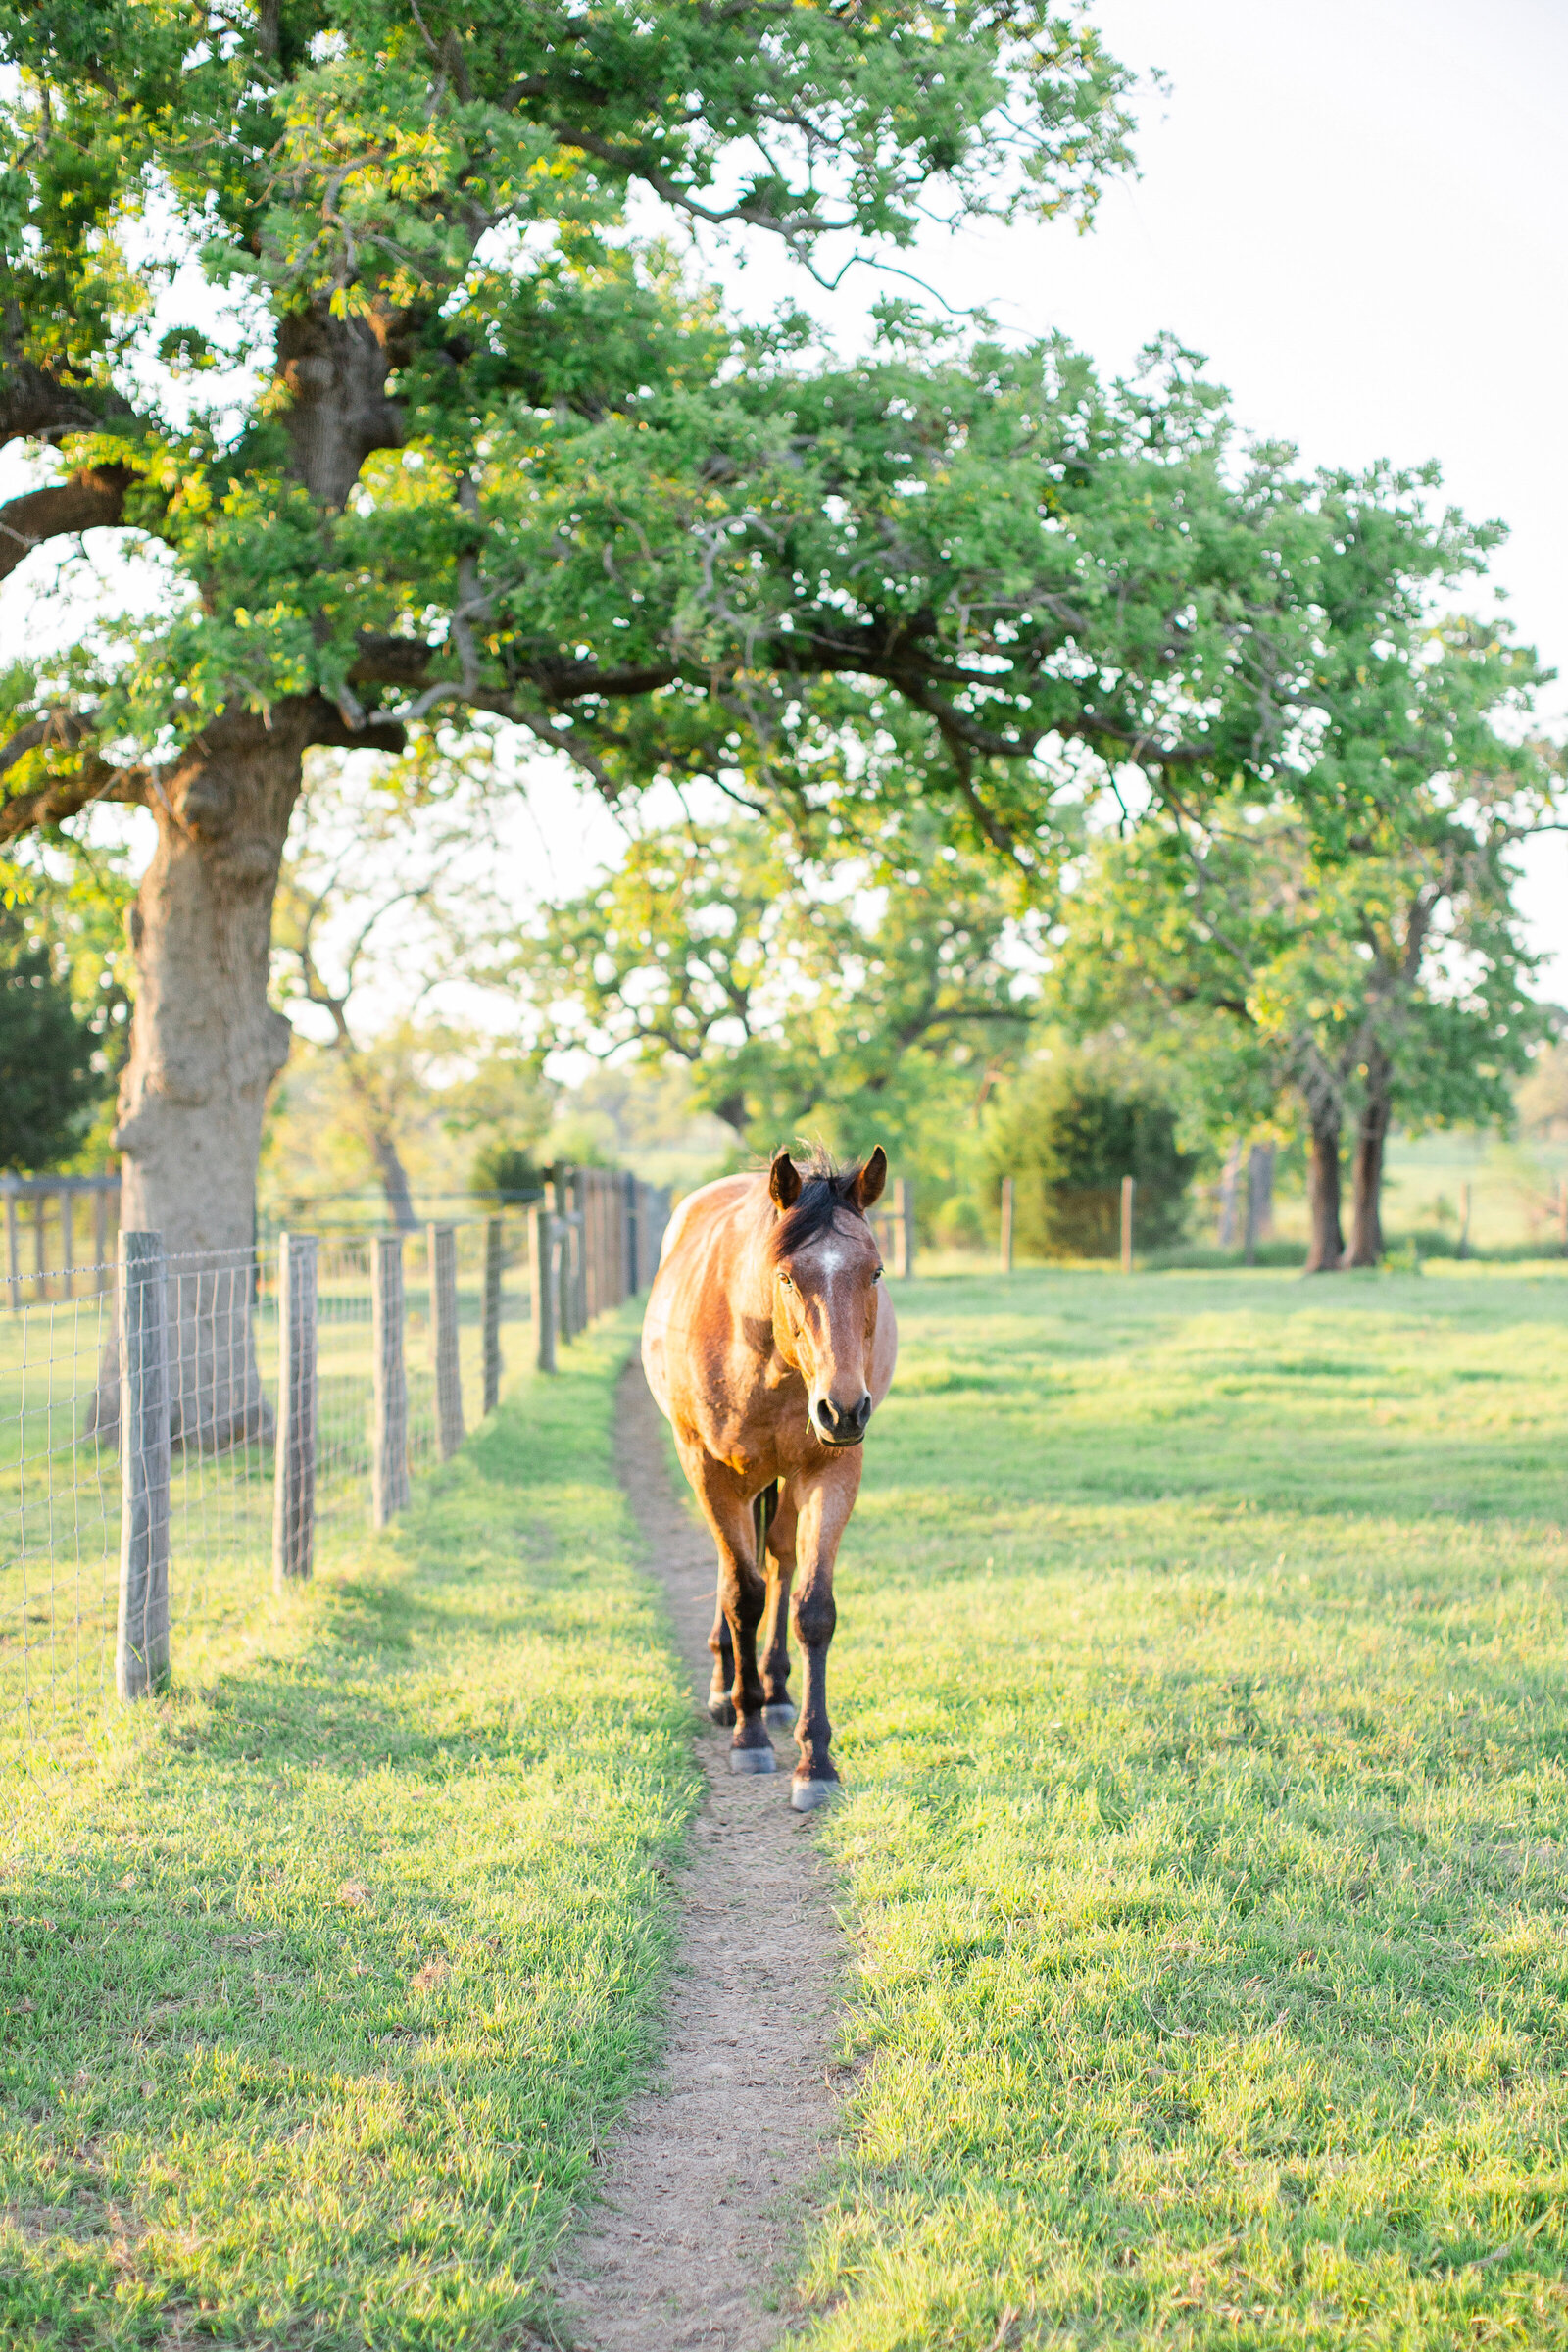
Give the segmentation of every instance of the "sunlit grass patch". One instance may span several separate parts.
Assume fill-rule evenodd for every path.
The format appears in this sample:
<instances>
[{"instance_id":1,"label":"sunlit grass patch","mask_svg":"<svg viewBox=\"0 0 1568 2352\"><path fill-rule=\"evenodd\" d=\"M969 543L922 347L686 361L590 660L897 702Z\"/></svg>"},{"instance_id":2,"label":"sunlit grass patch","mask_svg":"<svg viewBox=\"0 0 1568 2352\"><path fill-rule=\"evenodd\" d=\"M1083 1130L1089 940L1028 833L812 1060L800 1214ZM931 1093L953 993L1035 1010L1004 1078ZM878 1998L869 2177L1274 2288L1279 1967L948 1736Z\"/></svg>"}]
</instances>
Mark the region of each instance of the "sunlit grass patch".
<instances>
[{"instance_id":1,"label":"sunlit grass patch","mask_svg":"<svg viewBox=\"0 0 1568 2352\"><path fill-rule=\"evenodd\" d=\"M546 2268L573 2199L590 2186L599 2137L650 2059L671 1929L664 1880L695 1797L688 1705L612 1465L612 1380L627 1335L612 1331L575 1347L558 1383L528 1382L427 1488L391 1537L367 1541L290 1606L213 1650L162 1707L76 1750L72 1767L13 1776L0 1963L0 2340L35 2346L218 2340L321 2344L514 2345L547 2304Z\"/></svg>"},{"instance_id":2,"label":"sunlit grass patch","mask_svg":"<svg viewBox=\"0 0 1568 2352\"><path fill-rule=\"evenodd\" d=\"M1407 2345L1568 2341L1568 1554L1561 1535L1568 1439L1568 1289L1559 1280L1289 1284L1272 1277L1026 1277L901 1291L906 1368L869 1442L866 1488L841 1556L833 1706L849 1795L826 1832L852 1892L858 1964L846 2046L858 2069L839 2192L806 2271L817 2344L837 2352L1044 2344Z\"/></svg>"}]
</instances>

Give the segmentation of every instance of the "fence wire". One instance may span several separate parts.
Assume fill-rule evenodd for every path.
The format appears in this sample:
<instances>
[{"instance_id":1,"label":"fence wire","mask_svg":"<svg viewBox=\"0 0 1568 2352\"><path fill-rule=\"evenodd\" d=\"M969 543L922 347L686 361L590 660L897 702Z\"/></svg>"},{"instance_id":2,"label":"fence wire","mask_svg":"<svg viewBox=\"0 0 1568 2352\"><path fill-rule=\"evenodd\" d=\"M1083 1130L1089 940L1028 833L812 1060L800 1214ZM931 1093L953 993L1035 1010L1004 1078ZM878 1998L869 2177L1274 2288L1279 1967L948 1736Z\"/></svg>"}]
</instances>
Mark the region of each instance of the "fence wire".
<instances>
[{"instance_id":1,"label":"fence wire","mask_svg":"<svg viewBox=\"0 0 1568 2352\"><path fill-rule=\"evenodd\" d=\"M122 1391L116 1265L78 1262L69 1268L70 1295L20 1299L14 1283L0 1320L0 1746L27 1745L99 1714L114 1701L122 1523ZM167 1548L171 1636L178 1674L200 1676L205 1654L253 1614L271 1586L279 1356L277 1249L267 1248L169 1257L164 1288L164 1375L170 1434ZM374 1235L362 1229L318 1239L315 1516L317 1564L363 1537L370 1518L374 1435ZM431 1243L422 1231L404 1237L402 1340L407 1396L407 1471L416 1478L438 1458ZM486 1223L456 1226L458 1352L463 1409L469 1428L483 1417ZM531 1309L526 1217L504 1218L498 1341L508 1379L524 1368Z\"/></svg>"}]
</instances>

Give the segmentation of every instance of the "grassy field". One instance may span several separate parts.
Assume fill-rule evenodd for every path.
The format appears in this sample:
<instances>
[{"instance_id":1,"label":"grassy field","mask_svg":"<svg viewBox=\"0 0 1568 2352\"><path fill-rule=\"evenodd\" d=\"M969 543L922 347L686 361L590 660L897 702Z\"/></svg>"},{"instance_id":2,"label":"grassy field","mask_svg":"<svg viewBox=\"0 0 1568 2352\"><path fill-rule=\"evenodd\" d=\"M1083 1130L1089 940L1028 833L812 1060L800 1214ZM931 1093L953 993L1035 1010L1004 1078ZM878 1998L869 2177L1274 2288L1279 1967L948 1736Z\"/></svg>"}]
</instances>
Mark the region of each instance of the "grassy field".
<instances>
[{"instance_id":1,"label":"grassy field","mask_svg":"<svg viewBox=\"0 0 1568 2352\"><path fill-rule=\"evenodd\" d=\"M577 1346L557 1384L526 1383L456 1461L424 1483L395 1535L369 1540L300 1598L215 1642L158 1712L7 1780L0 1899L0 2342L22 2348L190 2343L424 2347L518 2345L549 2305L548 2265L572 2202L590 2180L603 2129L648 2062L669 1941L667 1876L695 1797L688 1705L611 1464L612 1383L628 1332L616 1327Z\"/></svg>"},{"instance_id":2,"label":"grassy field","mask_svg":"<svg viewBox=\"0 0 1568 2352\"><path fill-rule=\"evenodd\" d=\"M825 1833L844 1873L858 1953L848 2030L850 2152L806 2278L817 2352L1063 2344L1386 2347L1568 2343L1568 1282L1478 1273L1454 1279L1033 1275L904 1288L902 1374L869 1444L867 1486L841 1559L833 1708L850 1794Z\"/></svg>"},{"instance_id":3,"label":"grassy field","mask_svg":"<svg viewBox=\"0 0 1568 2352\"><path fill-rule=\"evenodd\" d=\"M848 1795L824 1826L856 1949L844 2034L845 2145L801 2280L812 2352L1004 2352L1007 2346L1568 2346L1568 1280L1478 1268L1446 1278L1025 1274L903 1287L904 1358L843 1555L832 1694ZM295 1602L222 1617L166 1707L4 1781L9 1835L0 1883L0 2344L515 2347L552 2328L549 2259L594 2177L595 2148L655 2045L670 1926L667 1883L695 1798L688 1706L612 1470L612 1390L629 1324L578 1345L558 1384L525 1384L386 1539L365 1540Z\"/></svg>"}]
</instances>

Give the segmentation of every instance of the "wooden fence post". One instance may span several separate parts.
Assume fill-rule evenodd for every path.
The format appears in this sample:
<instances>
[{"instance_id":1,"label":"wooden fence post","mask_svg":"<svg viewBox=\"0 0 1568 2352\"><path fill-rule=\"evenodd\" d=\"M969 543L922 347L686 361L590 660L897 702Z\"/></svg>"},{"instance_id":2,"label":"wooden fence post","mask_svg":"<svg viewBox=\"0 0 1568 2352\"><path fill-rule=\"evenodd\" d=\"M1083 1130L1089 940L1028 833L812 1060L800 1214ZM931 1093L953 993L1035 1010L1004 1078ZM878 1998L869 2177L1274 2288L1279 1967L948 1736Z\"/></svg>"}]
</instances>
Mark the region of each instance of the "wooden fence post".
<instances>
[{"instance_id":1,"label":"wooden fence post","mask_svg":"<svg viewBox=\"0 0 1568 2352\"><path fill-rule=\"evenodd\" d=\"M272 1550L273 1584L278 1592L313 1574L315 1492L317 1450L318 1237L284 1232L279 1243L278 1295L279 1356Z\"/></svg>"},{"instance_id":2,"label":"wooden fence post","mask_svg":"<svg viewBox=\"0 0 1568 2352\"><path fill-rule=\"evenodd\" d=\"M913 1191L912 1181L898 1177L893 1184L892 1215L893 1235L893 1271L896 1277L906 1278L914 1273L915 1245Z\"/></svg>"},{"instance_id":3,"label":"wooden fence post","mask_svg":"<svg viewBox=\"0 0 1568 2352\"><path fill-rule=\"evenodd\" d=\"M504 1366L501 1346L501 1320L504 1262L504 1230L502 1217L492 1217L486 1223L483 1303L483 1410L486 1416L497 1407Z\"/></svg>"},{"instance_id":4,"label":"wooden fence post","mask_svg":"<svg viewBox=\"0 0 1568 2352\"><path fill-rule=\"evenodd\" d=\"M1136 1180L1130 1175L1122 1177L1121 1186L1120 1230L1120 1253L1121 1271L1131 1274L1133 1268L1134 1210L1136 1188Z\"/></svg>"},{"instance_id":5,"label":"wooden fence post","mask_svg":"<svg viewBox=\"0 0 1568 2352\"><path fill-rule=\"evenodd\" d=\"M372 1260L373 1435L372 1465L372 1525L383 1528L409 1503L411 1494L408 1463L408 1405L404 1348L405 1306L402 1234L375 1236Z\"/></svg>"},{"instance_id":6,"label":"wooden fence post","mask_svg":"<svg viewBox=\"0 0 1568 2352\"><path fill-rule=\"evenodd\" d=\"M585 1330L589 1319L588 1295L588 1171L579 1167L570 1173L570 1207L574 1222L571 1230L574 1238L571 1261L572 1301L571 1316L573 1338Z\"/></svg>"},{"instance_id":7,"label":"wooden fence post","mask_svg":"<svg viewBox=\"0 0 1568 2352\"><path fill-rule=\"evenodd\" d=\"M105 1266L107 1256L108 1181L103 1179L94 1188L94 1263L100 1270ZM101 1270L98 1279L100 1293L105 1286Z\"/></svg>"},{"instance_id":8,"label":"wooden fence post","mask_svg":"<svg viewBox=\"0 0 1568 2352\"><path fill-rule=\"evenodd\" d=\"M1468 1259L1470 1252L1470 1233L1472 1202L1472 1185L1467 1181L1460 1186L1461 1203L1460 1226L1456 1251L1457 1258Z\"/></svg>"},{"instance_id":9,"label":"wooden fence post","mask_svg":"<svg viewBox=\"0 0 1568 2352\"><path fill-rule=\"evenodd\" d=\"M46 1225L48 1193L41 1189L35 1193L33 1201L34 1221L35 1299L42 1300L48 1298Z\"/></svg>"},{"instance_id":10,"label":"wooden fence post","mask_svg":"<svg viewBox=\"0 0 1568 2352\"><path fill-rule=\"evenodd\" d=\"M121 1698L127 1701L150 1694L167 1680L170 1665L169 1521L171 1442L166 1351L167 1269L161 1233L133 1230L120 1234L118 1271L122 1515L116 1683Z\"/></svg>"},{"instance_id":11,"label":"wooden fence post","mask_svg":"<svg viewBox=\"0 0 1568 2352\"><path fill-rule=\"evenodd\" d=\"M627 1297L635 1297L644 1286L641 1262L641 1188L635 1176L628 1172L625 1178L624 1245L625 1258L625 1288Z\"/></svg>"},{"instance_id":12,"label":"wooden fence post","mask_svg":"<svg viewBox=\"0 0 1568 2352\"><path fill-rule=\"evenodd\" d=\"M553 1295L556 1347L569 1344L576 1332L576 1289L573 1265L574 1229L572 1204L573 1187L571 1170L559 1168L551 1187L555 1249L551 1259L554 1287Z\"/></svg>"},{"instance_id":13,"label":"wooden fence post","mask_svg":"<svg viewBox=\"0 0 1568 2352\"><path fill-rule=\"evenodd\" d=\"M1009 1276L1013 1269L1014 1242L1014 1180L1010 1175L1003 1177L1001 1188L1001 1271Z\"/></svg>"},{"instance_id":14,"label":"wooden fence post","mask_svg":"<svg viewBox=\"0 0 1568 2352\"><path fill-rule=\"evenodd\" d=\"M20 1310L21 1298L20 1255L17 1211L17 1197L13 1181L6 1182L6 1220L8 1303L12 1308Z\"/></svg>"},{"instance_id":15,"label":"wooden fence post","mask_svg":"<svg viewBox=\"0 0 1568 2352\"><path fill-rule=\"evenodd\" d=\"M556 1293L556 1220L548 1206L537 1206L528 1211L528 1248L530 1271L531 1316L534 1362L540 1372L553 1373L557 1370Z\"/></svg>"},{"instance_id":16,"label":"wooden fence post","mask_svg":"<svg viewBox=\"0 0 1568 2352\"><path fill-rule=\"evenodd\" d=\"M68 1183L61 1193L62 1257L62 1295L69 1300L74 1296L74 1217L75 1187Z\"/></svg>"},{"instance_id":17,"label":"wooden fence post","mask_svg":"<svg viewBox=\"0 0 1568 2352\"><path fill-rule=\"evenodd\" d=\"M462 1446L465 1436L459 1345L459 1317L456 1230L451 1225L430 1224L427 1228L432 1346L436 1387L437 1437L439 1459L450 1459Z\"/></svg>"}]
</instances>

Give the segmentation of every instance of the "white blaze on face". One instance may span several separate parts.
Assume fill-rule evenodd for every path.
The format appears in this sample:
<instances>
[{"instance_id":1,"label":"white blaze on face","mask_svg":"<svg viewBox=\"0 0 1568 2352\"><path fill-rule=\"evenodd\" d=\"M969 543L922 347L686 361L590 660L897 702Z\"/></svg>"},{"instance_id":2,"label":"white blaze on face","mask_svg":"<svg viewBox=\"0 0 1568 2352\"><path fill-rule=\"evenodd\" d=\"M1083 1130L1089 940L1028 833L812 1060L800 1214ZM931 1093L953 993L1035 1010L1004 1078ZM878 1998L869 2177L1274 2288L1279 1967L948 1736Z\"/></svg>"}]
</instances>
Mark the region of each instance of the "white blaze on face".
<instances>
[{"instance_id":1,"label":"white blaze on face","mask_svg":"<svg viewBox=\"0 0 1568 2352\"><path fill-rule=\"evenodd\" d=\"M861 1340L861 1309L858 1298L866 1258L864 1244L835 1229L824 1233L809 1245L808 1255L817 1295L817 1313L810 1317L813 1358L817 1356L820 1342L831 1344L836 1328L848 1339L852 1325L855 1343ZM811 1410L827 1395L831 1366L815 1361L809 1396ZM867 1384L862 1363L855 1369L862 1395ZM842 1372L849 1369L848 1364L837 1368Z\"/></svg>"}]
</instances>

